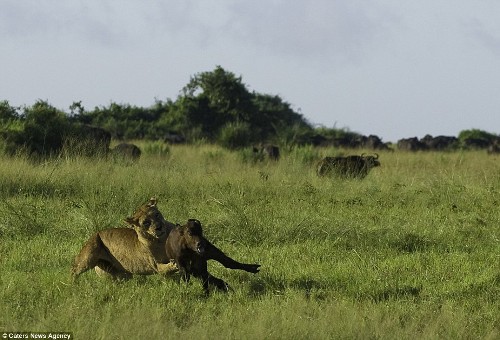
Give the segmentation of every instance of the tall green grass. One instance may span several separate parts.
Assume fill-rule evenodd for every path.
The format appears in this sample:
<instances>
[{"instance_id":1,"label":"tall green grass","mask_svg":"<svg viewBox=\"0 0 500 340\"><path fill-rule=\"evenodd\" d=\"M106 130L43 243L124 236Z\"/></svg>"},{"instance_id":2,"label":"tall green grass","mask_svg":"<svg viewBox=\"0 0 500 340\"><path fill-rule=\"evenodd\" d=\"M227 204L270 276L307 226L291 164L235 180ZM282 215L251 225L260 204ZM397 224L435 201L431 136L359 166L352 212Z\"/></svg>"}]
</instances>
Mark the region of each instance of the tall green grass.
<instances>
[{"instance_id":1,"label":"tall green grass","mask_svg":"<svg viewBox=\"0 0 500 340\"><path fill-rule=\"evenodd\" d=\"M232 152L213 146L172 146L166 148L156 145L141 145L144 152L138 163L121 164L107 159L63 158L35 164L21 157L0 159L0 331L71 331L76 338L180 338L223 339L438 338L499 338L500 331L500 158L481 152L427 153L386 152L380 155L382 166L374 169L362 180L319 179L315 174L314 162L322 156L338 154L338 150L302 148L283 151L280 162L247 162L245 150ZM189 218L201 219L207 237L229 255L244 262L262 264L261 272L255 275L226 269L216 263L209 263L210 272L225 279L235 290L227 295L215 292L204 298L199 282L179 283L177 279L157 276L141 277L118 283L100 279L92 272L85 273L74 285L68 278L71 261L87 238L96 230L123 225L121 221L151 196L158 196L160 209L169 221L182 222Z\"/></svg>"}]
</instances>

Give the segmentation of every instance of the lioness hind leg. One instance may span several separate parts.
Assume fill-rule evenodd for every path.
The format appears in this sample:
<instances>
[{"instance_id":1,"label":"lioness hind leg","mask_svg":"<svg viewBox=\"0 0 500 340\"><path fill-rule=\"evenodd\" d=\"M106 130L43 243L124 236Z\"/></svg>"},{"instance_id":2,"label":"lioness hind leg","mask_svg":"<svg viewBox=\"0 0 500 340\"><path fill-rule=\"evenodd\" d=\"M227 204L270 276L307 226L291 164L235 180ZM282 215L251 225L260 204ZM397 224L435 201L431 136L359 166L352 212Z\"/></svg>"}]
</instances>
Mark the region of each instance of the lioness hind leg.
<instances>
[{"instance_id":1,"label":"lioness hind leg","mask_svg":"<svg viewBox=\"0 0 500 340\"><path fill-rule=\"evenodd\" d=\"M105 261L99 260L94 269L98 276L103 277L114 280L127 280L131 278L133 274L123 272L123 271L118 270L112 266L112 265Z\"/></svg>"},{"instance_id":2,"label":"lioness hind leg","mask_svg":"<svg viewBox=\"0 0 500 340\"><path fill-rule=\"evenodd\" d=\"M71 271L73 279L75 279L81 274L90 269L94 268L101 259L107 259L107 253L105 248L99 236L99 234L95 234L85 243L79 254L75 257Z\"/></svg>"}]
</instances>

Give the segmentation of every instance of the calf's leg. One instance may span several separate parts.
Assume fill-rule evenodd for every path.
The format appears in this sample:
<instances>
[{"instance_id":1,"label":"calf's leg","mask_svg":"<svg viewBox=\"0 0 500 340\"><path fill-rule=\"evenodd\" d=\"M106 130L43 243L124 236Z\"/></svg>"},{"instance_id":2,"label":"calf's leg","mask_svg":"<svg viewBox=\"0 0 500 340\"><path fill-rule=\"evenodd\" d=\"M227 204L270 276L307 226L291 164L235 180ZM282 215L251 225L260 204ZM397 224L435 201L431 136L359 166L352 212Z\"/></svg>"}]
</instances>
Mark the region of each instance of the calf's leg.
<instances>
[{"instance_id":1,"label":"calf's leg","mask_svg":"<svg viewBox=\"0 0 500 340\"><path fill-rule=\"evenodd\" d=\"M241 263L229 257L214 245L207 240L206 245L205 252L203 256L207 261L211 259L216 261L220 263L225 267L231 269L238 269L246 271L251 273L255 273L259 272L260 264L249 264Z\"/></svg>"},{"instance_id":2,"label":"calf's leg","mask_svg":"<svg viewBox=\"0 0 500 340\"><path fill-rule=\"evenodd\" d=\"M201 280L205 293L208 293L208 289L209 285L215 286L218 289L226 293L229 289L229 285L224 281L212 275L208 271L207 264L206 260L200 257L193 261L192 268L192 274Z\"/></svg>"}]
</instances>

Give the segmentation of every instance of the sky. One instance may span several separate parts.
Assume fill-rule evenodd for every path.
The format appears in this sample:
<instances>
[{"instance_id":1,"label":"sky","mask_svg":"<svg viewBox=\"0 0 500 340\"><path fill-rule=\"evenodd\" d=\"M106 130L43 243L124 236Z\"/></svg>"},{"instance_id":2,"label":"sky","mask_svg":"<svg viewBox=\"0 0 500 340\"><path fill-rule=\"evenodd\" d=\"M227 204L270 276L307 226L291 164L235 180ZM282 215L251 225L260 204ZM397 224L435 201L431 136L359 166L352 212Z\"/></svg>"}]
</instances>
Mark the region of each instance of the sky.
<instances>
[{"instance_id":1,"label":"sky","mask_svg":"<svg viewBox=\"0 0 500 340\"><path fill-rule=\"evenodd\" d=\"M251 91L279 96L315 126L343 128L366 135L374 134L394 143L401 138L446 135L457 136L461 130L476 128L500 135L500 0L426 0L412 1L390 0L165 0L0 0L0 100L7 100L12 106L33 105L39 98L68 113L71 103L78 101L88 110L115 103L149 107L157 100L175 99L194 74L213 70L218 65L240 77Z\"/></svg>"}]
</instances>

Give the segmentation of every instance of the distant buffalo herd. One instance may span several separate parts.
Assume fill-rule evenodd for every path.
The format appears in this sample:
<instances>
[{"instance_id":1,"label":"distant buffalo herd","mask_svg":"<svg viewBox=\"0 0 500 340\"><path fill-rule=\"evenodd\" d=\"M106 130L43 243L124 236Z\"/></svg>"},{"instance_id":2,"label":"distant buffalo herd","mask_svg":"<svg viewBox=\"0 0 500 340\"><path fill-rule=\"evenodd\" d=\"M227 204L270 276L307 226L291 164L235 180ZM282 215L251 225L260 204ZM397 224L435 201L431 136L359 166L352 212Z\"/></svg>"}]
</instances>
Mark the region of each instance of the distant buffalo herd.
<instances>
[{"instance_id":1,"label":"distant buffalo herd","mask_svg":"<svg viewBox=\"0 0 500 340\"><path fill-rule=\"evenodd\" d=\"M500 153L500 138L491 139L491 140L480 138L467 138L462 141L455 137L451 136L438 136L434 137L427 135L420 139L416 137L411 138L401 139L397 142L397 147L399 150L412 151L440 151L453 150L461 148L470 150L485 149L490 153Z\"/></svg>"},{"instance_id":2,"label":"distant buffalo herd","mask_svg":"<svg viewBox=\"0 0 500 340\"><path fill-rule=\"evenodd\" d=\"M389 143L384 143L381 138L375 135L363 136L355 136L357 137L347 136L335 138L328 138L324 136L320 135L316 135L311 138L311 143L313 146L324 147L332 147L352 149L360 148L364 149L379 150L392 150Z\"/></svg>"},{"instance_id":3,"label":"distant buffalo herd","mask_svg":"<svg viewBox=\"0 0 500 340\"><path fill-rule=\"evenodd\" d=\"M443 151L461 149L485 149L491 154L500 153L500 138L491 140L475 138L469 138L462 140L452 136L435 136L427 135L420 139L416 137L401 139L394 145L382 142L381 138L374 135L334 138L329 139L322 136L316 136L311 139L312 145L319 147L333 147L347 149L364 149L378 151L394 151L393 146L399 150L412 152L421 151ZM380 166L379 156L376 152L374 155L365 155L331 156L325 157L317 163L316 172L319 177L334 176L341 178L365 178L372 168ZM100 150L110 155L116 160L136 161L141 157L141 151L138 146L128 143L120 143L110 150L111 135L105 130L97 127L85 126L81 129L83 139L93 144L96 150ZM280 150L278 146L270 144L261 144L252 148L254 159L276 161L280 160ZM181 144L187 142L182 136L170 133L165 138L165 142L171 144Z\"/></svg>"}]
</instances>

